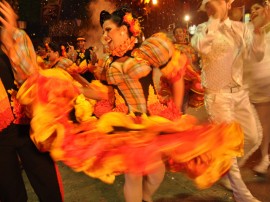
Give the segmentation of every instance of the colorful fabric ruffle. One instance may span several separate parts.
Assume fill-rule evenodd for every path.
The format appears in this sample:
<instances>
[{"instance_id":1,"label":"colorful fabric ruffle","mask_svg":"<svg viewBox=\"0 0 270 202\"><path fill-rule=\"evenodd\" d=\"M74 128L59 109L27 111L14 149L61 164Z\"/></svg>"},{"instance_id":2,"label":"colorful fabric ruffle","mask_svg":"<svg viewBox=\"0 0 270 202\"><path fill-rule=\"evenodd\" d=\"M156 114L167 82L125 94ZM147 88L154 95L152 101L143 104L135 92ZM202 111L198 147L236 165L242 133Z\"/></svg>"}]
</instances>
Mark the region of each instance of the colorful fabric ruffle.
<instances>
[{"instance_id":1,"label":"colorful fabric ruffle","mask_svg":"<svg viewBox=\"0 0 270 202\"><path fill-rule=\"evenodd\" d=\"M198 108L204 105L204 90L201 83L201 78L200 74L193 69L191 65L187 65L187 66L184 78L185 82L185 91L188 92L188 105L189 107Z\"/></svg>"},{"instance_id":2,"label":"colorful fabric ruffle","mask_svg":"<svg viewBox=\"0 0 270 202\"><path fill-rule=\"evenodd\" d=\"M214 125L214 124L197 125L194 117L186 116L180 116L173 121L157 115L146 116L145 114L138 116L121 112L108 112L98 118L91 116L86 116L82 111L78 114L89 118L79 119L76 115L75 105L86 113L93 113L94 107L88 112L85 107L77 106L89 106L83 104L83 98L69 76L63 70L51 69L29 78L22 86L17 95L20 102L31 108L32 114L31 125L32 129L31 138L41 151L50 151L54 160L63 162L76 171L81 171L92 177L97 178L107 183L113 183L115 176L129 172L145 175L154 171L162 158L169 171L183 172L193 179L200 188L206 188L210 186L229 170L232 157L242 156L243 134L239 125L235 123Z\"/></svg>"},{"instance_id":3,"label":"colorful fabric ruffle","mask_svg":"<svg viewBox=\"0 0 270 202\"><path fill-rule=\"evenodd\" d=\"M9 125L11 124L14 119L14 115L13 115L12 111L8 97L7 93L1 80L0 78L0 132L4 129Z\"/></svg>"},{"instance_id":4,"label":"colorful fabric ruffle","mask_svg":"<svg viewBox=\"0 0 270 202\"><path fill-rule=\"evenodd\" d=\"M30 122L30 120L28 116L27 115L27 108L23 105L20 104L16 97L17 93L17 91L12 89L10 90L8 90L8 92L11 96L11 104L14 117L13 123L16 124L29 124Z\"/></svg>"},{"instance_id":5,"label":"colorful fabric ruffle","mask_svg":"<svg viewBox=\"0 0 270 202\"><path fill-rule=\"evenodd\" d=\"M188 64L186 69L184 78L185 82L185 92L187 92L187 99L188 105L189 107L198 108L204 105L204 90L202 86L201 81L200 71L197 66L198 66L199 59L198 55L195 50L190 46L192 45L178 44L174 44L176 50L180 51L182 55L185 55L188 59Z\"/></svg>"}]
</instances>

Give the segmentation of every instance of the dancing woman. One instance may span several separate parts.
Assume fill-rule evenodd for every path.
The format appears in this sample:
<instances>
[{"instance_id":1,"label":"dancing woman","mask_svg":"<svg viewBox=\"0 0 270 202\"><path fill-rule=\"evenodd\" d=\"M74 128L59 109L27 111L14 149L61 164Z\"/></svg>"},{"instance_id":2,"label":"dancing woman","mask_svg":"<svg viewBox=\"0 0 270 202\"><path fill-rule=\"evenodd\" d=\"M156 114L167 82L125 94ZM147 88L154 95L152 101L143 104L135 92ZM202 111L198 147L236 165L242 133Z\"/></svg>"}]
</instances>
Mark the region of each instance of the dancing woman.
<instances>
[{"instance_id":1,"label":"dancing woman","mask_svg":"<svg viewBox=\"0 0 270 202\"><path fill-rule=\"evenodd\" d=\"M140 26L138 21L127 8L120 8L111 14L105 11L101 12L101 23L104 33L104 40L110 51L110 57L105 63L101 72L109 85L111 85L116 89L114 98L97 102L90 99L85 99L81 94L81 86L76 84L57 68L38 72L26 80L18 92L19 101L30 108L32 140L40 150L50 152L55 161L62 161L76 171L81 171L92 177L98 178L107 183L112 183L117 175L126 174L126 181L124 189L126 200L135 202L146 201L151 201L152 195L159 186L163 178L166 164L169 170L183 172L193 179L201 189L210 186L220 178L230 168L232 156L242 156L243 134L238 124L214 124L196 125L193 119L181 115L179 110L182 103L183 92L178 90L183 88L183 77L187 63L187 58L174 49L173 43L163 34L156 34L145 41L142 45L135 47L136 38L140 31ZM35 57L31 57L27 48L31 43L25 33L17 29L15 24L10 23L8 13L14 12L9 7L5 7L3 14L5 18L0 18L7 35L2 41L13 64L18 66L35 65ZM162 73L161 82L159 90L155 90L158 83L153 82L152 68L160 68ZM20 40L14 40L14 34L20 34ZM100 84L96 84L97 90L104 87ZM18 57L23 53L25 58Z\"/></svg>"},{"instance_id":2,"label":"dancing woman","mask_svg":"<svg viewBox=\"0 0 270 202\"><path fill-rule=\"evenodd\" d=\"M184 90L183 81L186 69L190 68L187 56L184 54L180 54L180 51L175 49L173 45L165 35L159 33L154 35L148 39L139 46L135 44L136 38L140 33L140 26L138 20L133 16L131 11L124 7L122 7L110 14L106 11L102 11L100 15L100 23L103 29L103 42L109 51L111 56L104 66L105 77L99 76L102 78L106 78L107 82L115 87L124 98L129 108L129 111L134 113L138 116L145 114L164 116L167 113L158 113L158 110L152 110L147 101L149 85L152 84L161 100L165 97L166 104L173 100L171 111L173 111L175 116L181 116L179 112L182 106ZM162 181L165 170L159 154L154 158L161 160L153 173L144 176L143 173L126 173L124 190L126 201L139 201L142 199L145 201L151 201L151 197ZM154 82L156 76L151 72L156 68L161 69L162 75L160 82L161 88L159 92ZM164 86L169 86L169 88L164 88Z\"/></svg>"}]
</instances>

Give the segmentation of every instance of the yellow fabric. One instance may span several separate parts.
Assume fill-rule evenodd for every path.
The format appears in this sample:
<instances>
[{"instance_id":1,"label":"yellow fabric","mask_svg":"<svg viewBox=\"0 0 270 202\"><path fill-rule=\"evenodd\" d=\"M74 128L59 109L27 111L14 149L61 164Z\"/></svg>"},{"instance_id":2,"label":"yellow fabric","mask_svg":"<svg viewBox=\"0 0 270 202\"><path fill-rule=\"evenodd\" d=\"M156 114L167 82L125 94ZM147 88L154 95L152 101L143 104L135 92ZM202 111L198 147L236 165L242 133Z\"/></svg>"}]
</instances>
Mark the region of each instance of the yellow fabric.
<instances>
[{"instance_id":1,"label":"yellow fabric","mask_svg":"<svg viewBox=\"0 0 270 202\"><path fill-rule=\"evenodd\" d=\"M1 131L9 125L14 120L14 116L11 107L8 97L7 93L3 84L0 78L0 131Z\"/></svg>"}]
</instances>

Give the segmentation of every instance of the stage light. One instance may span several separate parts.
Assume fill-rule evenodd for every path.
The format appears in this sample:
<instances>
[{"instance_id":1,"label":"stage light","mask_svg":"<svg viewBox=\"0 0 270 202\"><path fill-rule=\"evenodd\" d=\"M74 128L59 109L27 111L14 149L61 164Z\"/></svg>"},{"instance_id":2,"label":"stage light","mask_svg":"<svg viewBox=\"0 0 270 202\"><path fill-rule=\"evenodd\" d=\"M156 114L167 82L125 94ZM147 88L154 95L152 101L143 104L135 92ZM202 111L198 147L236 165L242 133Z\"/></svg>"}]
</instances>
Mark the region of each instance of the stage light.
<instances>
[{"instance_id":1,"label":"stage light","mask_svg":"<svg viewBox=\"0 0 270 202\"><path fill-rule=\"evenodd\" d=\"M184 18L184 19L187 23L190 19L190 16L189 15L185 15Z\"/></svg>"}]
</instances>

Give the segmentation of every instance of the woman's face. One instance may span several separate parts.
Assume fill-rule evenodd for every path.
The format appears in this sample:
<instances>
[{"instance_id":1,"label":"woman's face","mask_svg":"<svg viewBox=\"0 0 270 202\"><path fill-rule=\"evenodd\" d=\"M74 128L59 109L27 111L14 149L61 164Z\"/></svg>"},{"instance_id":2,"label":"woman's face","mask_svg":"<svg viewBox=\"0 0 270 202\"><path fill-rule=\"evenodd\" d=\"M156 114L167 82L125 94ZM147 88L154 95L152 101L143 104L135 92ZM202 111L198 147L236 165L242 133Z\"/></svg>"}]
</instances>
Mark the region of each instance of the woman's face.
<instances>
[{"instance_id":1,"label":"woman's face","mask_svg":"<svg viewBox=\"0 0 270 202\"><path fill-rule=\"evenodd\" d=\"M186 34L185 30L181 29L183 28L179 28L175 30L175 35L174 36L176 40L177 43L186 43Z\"/></svg>"},{"instance_id":2,"label":"woman's face","mask_svg":"<svg viewBox=\"0 0 270 202\"><path fill-rule=\"evenodd\" d=\"M83 40L81 40L77 42L78 48L81 50L85 49L85 41Z\"/></svg>"},{"instance_id":3,"label":"woman's face","mask_svg":"<svg viewBox=\"0 0 270 202\"><path fill-rule=\"evenodd\" d=\"M103 25L103 35L102 40L105 46L106 44L111 52L114 49L118 48L124 43L128 36L127 29L124 29L124 26L119 27L111 20L106 20Z\"/></svg>"},{"instance_id":4,"label":"woman's face","mask_svg":"<svg viewBox=\"0 0 270 202\"><path fill-rule=\"evenodd\" d=\"M264 24L268 22L267 21L266 16L264 10L265 12L264 8L265 9L262 5L255 3L257 4L252 5L251 10L251 21L255 27L260 27L264 25Z\"/></svg>"},{"instance_id":5,"label":"woman's face","mask_svg":"<svg viewBox=\"0 0 270 202\"><path fill-rule=\"evenodd\" d=\"M47 55L47 53L46 49L40 46L38 46L37 53L39 56L43 56Z\"/></svg>"},{"instance_id":6,"label":"woman's face","mask_svg":"<svg viewBox=\"0 0 270 202\"><path fill-rule=\"evenodd\" d=\"M48 53L48 59L50 62L54 62L55 60L59 58L59 55L57 51L53 51L53 50L49 48L47 55Z\"/></svg>"}]
</instances>

